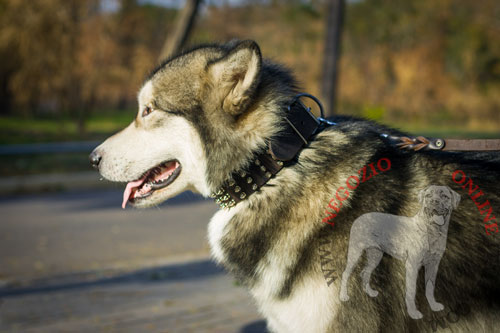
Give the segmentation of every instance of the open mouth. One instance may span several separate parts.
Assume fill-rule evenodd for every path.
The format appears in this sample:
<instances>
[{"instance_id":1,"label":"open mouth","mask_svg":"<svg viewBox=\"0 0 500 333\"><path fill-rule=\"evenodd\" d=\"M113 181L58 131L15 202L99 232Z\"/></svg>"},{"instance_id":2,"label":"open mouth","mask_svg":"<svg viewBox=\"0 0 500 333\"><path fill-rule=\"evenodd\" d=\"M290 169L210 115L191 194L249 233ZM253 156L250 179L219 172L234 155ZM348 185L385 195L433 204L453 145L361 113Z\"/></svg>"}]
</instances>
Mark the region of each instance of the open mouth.
<instances>
[{"instance_id":1,"label":"open mouth","mask_svg":"<svg viewBox=\"0 0 500 333\"><path fill-rule=\"evenodd\" d=\"M432 211L433 215L437 215L442 216L447 214L448 212L446 208L434 208Z\"/></svg>"},{"instance_id":2,"label":"open mouth","mask_svg":"<svg viewBox=\"0 0 500 333\"><path fill-rule=\"evenodd\" d=\"M160 164L157 166L149 170L139 179L128 183L124 191L123 197L122 208L125 208L127 202L133 203L148 197L152 195L156 191L164 188L173 183L180 173L181 169L180 163L176 160L172 160Z\"/></svg>"}]
</instances>

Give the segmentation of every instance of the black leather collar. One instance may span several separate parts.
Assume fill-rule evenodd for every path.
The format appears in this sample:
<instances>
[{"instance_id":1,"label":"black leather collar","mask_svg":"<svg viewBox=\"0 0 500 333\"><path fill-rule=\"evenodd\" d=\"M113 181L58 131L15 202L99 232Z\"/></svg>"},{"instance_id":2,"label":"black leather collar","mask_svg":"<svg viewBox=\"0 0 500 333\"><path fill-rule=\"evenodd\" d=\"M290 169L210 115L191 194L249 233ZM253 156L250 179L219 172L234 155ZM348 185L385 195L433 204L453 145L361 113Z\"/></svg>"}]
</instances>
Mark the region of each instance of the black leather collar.
<instances>
[{"instance_id":1,"label":"black leather collar","mask_svg":"<svg viewBox=\"0 0 500 333\"><path fill-rule=\"evenodd\" d=\"M244 200L257 191L279 172L283 168L290 165L295 156L308 144L314 135L326 127L336 124L324 119L322 106L318 99L311 95L307 94L299 94L294 99L287 109L284 121L284 129L269 141L267 150L254 154L252 161L249 166L244 169L233 172L230 178L216 191L210 195L221 208L229 208L233 207L238 203ZM320 106L321 118L316 118L304 104L300 100L301 97L307 97L312 99Z\"/></svg>"}]
</instances>

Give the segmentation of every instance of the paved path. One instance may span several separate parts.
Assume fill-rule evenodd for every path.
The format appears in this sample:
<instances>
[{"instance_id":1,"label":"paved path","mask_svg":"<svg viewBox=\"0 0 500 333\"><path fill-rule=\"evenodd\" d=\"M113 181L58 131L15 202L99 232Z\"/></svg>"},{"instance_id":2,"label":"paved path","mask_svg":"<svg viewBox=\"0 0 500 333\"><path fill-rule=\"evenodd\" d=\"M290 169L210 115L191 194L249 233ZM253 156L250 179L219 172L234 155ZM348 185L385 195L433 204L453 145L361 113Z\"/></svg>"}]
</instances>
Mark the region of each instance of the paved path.
<instances>
[{"instance_id":1,"label":"paved path","mask_svg":"<svg viewBox=\"0 0 500 333\"><path fill-rule=\"evenodd\" d=\"M5 177L0 177L0 198L15 194L23 194L39 192L42 193L53 191L58 192L78 189L79 190L94 190L116 188L118 185L102 179L98 172L93 171L66 173L62 174L58 173L46 174L22 175Z\"/></svg>"},{"instance_id":2,"label":"paved path","mask_svg":"<svg viewBox=\"0 0 500 333\"><path fill-rule=\"evenodd\" d=\"M263 332L263 322L254 323L260 318L245 289L235 285L234 280L208 260L208 246L205 239L208 219L217 209L215 205L191 194L181 196L158 208L148 210L120 209L121 190L109 191L94 191L2 198L0 204L0 332Z\"/></svg>"},{"instance_id":3,"label":"paved path","mask_svg":"<svg viewBox=\"0 0 500 333\"><path fill-rule=\"evenodd\" d=\"M25 196L0 199L0 257L2 261L0 268L0 279L22 279L113 268L135 268L162 262L180 256L206 256L209 252L206 238L208 220L217 209L214 203L202 200L191 193L187 193L158 208L143 210L128 208L124 210L120 209L122 190L106 191L93 191Z\"/></svg>"},{"instance_id":4,"label":"paved path","mask_svg":"<svg viewBox=\"0 0 500 333\"><path fill-rule=\"evenodd\" d=\"M59 283L47 281L45 286L36 286L0 290L0 332L168 332L264 332L264 327L245 289L234 285L233 280L211 262L204 260L135 271L116 276L87 281L70 281Z\"/></svg>"}]
</instances>

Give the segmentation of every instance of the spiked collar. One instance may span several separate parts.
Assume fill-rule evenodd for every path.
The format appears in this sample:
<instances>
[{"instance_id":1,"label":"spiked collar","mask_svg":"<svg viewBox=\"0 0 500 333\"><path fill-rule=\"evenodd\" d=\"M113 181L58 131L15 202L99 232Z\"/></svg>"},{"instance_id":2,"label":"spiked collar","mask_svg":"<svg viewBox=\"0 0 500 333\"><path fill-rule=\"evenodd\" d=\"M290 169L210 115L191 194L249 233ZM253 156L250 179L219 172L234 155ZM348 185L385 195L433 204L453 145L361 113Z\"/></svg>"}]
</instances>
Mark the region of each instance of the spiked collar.
<instances>
[{"instance_id":1,"label":"spiked collar","mask_svg":"<svg viewBox=\"0 0 500 333\"><path fill-rule=\"evenodd\" d=\"M336 124L325 119L322 106L317 98L308 94L303 93L295 96L291 104L287 106L286 114L284 118L284 129L269 140L266 151L262 151L254 154L249 165L243 169L233 172L230 178L226 180L222 186L210 195L220 207L229 209L250 196L256 192L278 173L281 169L292 164L295 157L312 139L314 135L326 127ZM321 117L317 118L310 111L300 100L301 96L310 98L317 103L320 109Z\"/></svg>"}]
</instances>

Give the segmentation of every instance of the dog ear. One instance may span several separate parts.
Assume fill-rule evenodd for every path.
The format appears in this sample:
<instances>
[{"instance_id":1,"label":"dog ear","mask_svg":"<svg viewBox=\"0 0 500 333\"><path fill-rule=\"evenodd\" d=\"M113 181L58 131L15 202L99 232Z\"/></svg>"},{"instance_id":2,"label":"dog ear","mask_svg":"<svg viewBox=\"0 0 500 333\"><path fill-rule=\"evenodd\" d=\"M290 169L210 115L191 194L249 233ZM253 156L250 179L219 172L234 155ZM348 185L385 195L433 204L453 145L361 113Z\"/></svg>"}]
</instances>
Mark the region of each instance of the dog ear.
<instances>
[{"instance_id":1,"label":"dog ear","mask_svg":"<svg viewBox=\"0 0 500 333\"><path fill-rule=\"evenodd\" d=\"M249 104L256 90L259 81L262 62L261 52L258 46L254 41L246 40L235 45L226 56L212 63L208 63L208 70L209 76L213 84L217 89L214 93L220 95L216 97L226 112L237 115L245 111ZM231 46L236 43L232 42Z\"/></svg>"},{"instance_id":2,"label":"dog ear","mask_svg":"<svg viewBox=\"0 0 500 333\"><path fill-rule=\"evenodd\" d=\"M459 203L461 199L461 196L456 192L449 187L447 186L448 189L452 197L452 200L453 208L457 208Z\"/></svg>"}]
</instances>

